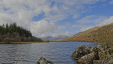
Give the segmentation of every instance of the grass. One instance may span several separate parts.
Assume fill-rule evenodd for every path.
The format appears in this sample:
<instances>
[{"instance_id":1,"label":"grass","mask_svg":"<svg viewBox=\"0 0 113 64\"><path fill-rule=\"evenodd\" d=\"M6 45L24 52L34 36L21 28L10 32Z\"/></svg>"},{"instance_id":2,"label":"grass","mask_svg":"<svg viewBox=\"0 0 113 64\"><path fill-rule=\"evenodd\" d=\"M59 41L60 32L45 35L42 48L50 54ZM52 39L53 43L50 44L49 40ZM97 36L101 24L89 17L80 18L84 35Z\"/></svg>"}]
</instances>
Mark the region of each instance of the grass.
<instances>
[{"instance_id":1,"label":"grass","mask_svg":"<svg viewBox=\"0 0 113 64\"><path fill-rule=\"evenodd\" d=\"M71 42L96 42L105 41L103 42L108 41L106 42L111 41L112 41L113 35L113 23L111 23L111 24L98 27L93 28L88 30L81 33L68 38L60 40L58 41L61 41L66 42L64 41ZM108 31L107 32L107 30L108 30ZM96 35L96 36L95 37L95 35Z\"/></svg>"}]
</instances>

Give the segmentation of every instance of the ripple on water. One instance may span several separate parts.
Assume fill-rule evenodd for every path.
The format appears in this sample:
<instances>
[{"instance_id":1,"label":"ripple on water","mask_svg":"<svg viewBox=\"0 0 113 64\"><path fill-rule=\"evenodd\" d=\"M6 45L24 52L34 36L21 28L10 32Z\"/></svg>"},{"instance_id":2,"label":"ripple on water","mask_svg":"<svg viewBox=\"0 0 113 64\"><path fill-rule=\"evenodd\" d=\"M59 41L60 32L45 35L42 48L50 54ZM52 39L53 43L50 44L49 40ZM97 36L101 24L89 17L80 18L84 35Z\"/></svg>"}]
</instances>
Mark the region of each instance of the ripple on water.
<instances>
[{"instance_id":1,"label":"ripple on water","mask_svg":"<svg viewBox=\"0 0 113 64\"><path fill-rule=\"evenodd\" d=\"M76 61L70 58L71 54L75 51L75 47L76 48L80 45L84 44L88 45L92 45L92 43L86 42L51 42L49 43L40 43L24 44L0 44L0 64L5 63L20 64L36 64L36 63L41 56L42 58L42 56L49 60L50 60L55 64L78 64L75 62Z\"/></svg>"}]
</instances>

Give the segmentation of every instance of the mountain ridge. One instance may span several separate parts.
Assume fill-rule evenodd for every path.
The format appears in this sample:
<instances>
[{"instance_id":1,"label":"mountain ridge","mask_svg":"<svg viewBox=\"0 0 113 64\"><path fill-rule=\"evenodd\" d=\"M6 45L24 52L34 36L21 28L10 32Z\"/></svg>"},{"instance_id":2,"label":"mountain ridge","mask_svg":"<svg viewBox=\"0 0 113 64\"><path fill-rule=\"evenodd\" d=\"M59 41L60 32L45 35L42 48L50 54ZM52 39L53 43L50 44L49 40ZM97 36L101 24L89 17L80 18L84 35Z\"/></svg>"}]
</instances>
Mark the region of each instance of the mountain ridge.
<instances>
[{"instance_id":1,"label":"mountain ridge","mask_svg":"<svg viewBox=\"0 0 113 64\"><path fill-rule=\"evenodd\" d=\"M68 38L68 36L62 35L55 37L50 36L44 37L41 38L44 40L58 40L66 38Z\"/></svg>"}]
</instances>

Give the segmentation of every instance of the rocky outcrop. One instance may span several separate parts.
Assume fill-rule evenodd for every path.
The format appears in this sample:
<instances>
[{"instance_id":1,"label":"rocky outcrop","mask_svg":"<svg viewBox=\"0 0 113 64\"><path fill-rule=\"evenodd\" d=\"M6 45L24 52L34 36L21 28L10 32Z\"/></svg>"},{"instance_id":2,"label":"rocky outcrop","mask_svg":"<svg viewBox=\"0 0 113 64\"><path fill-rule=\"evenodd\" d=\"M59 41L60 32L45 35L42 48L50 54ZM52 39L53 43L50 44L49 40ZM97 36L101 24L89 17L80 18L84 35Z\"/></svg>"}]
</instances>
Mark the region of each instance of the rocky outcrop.
<instances>
[{"instance_id":1,"label":"rocky outcrop","mask_svg":"<svg viewBox=\"0 0 113 64\"><path fill-rule=\"evenodd\" d=\"M110 48L110 47L105 48L105 49L100 45L99 45L95 47L91 47L87 45L82 45L78 47L77 48L74 52L71 57L74 59L78 60L79 63L86 64L113 64L113 47Z\"/></svg>"},{"instance_id":2,"label":"rocky outcrop","mask_svg":"<svg viewBox=\"0 0 113 64\"><path fill-rule=\"evenodd\" d=\"M46 58L41 57L38 61L37 64L54 64L50 61L45 59Z\"/></svg>"},{"instance_id":3,"label":"rocky outcrop","mask_svg":"<svg viewBox=\"0 0 113 64\"><path fill-rule=\"evenodd\" d=\"M108 61L109 64L113 64L113 59L112 59Z\"/></svg>"},{"instance_id":4,"label":"rocky outcrop","mask_svg":"<svg viewBox=\"0 0 113 64\"><path fill-rule=\"evenodd\" d=\"M90 52L91 47L88 45L82 45L78 47L77 47L75 51L73 53L71 57L74 59L79 59L83 56L89 54Z\"/></svg>"},{"instance_id":5,"label":"rocky outcrop","mask_svg":"<svg viewBox=\"0 0 113 64\"><path fill-rule=\"evenodd\" d=\"M94 53L91 53L82 57L78 60L79 63L88 64L93 64L93 60L98 60L99 58L97 54L93 52Z\"/></svg>"}]
</instances>

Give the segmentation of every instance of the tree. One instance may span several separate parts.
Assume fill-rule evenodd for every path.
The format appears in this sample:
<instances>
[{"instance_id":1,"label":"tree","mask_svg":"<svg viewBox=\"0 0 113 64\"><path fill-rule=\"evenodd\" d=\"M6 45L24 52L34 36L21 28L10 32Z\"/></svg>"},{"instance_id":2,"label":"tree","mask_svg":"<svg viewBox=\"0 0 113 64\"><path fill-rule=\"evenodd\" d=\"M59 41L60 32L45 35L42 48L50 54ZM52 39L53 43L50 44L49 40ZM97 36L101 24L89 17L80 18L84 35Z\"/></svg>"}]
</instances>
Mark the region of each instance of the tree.
<instances>
[{"instance_id":1,"label":"tree","mask_svg":"<svg viewBox=\"0 0 113 64\"><path fill-rule=\"evenodd\" d=\"M10 41L20 42L20 41L43 41L41 39L32 36L32 33L28 30L22 27L19 26L18 27L16 23L10 24L9 26L7 22L6 26L4 26L4 24L2 26L0 26L0 41L8 42L9 43ZM9 42L8 41L9 41Z\"/></svg>"},{"instance_id":2,"label":"tree","mask_svg":"<svg viewBox=\"0 0 113 64\"><path fill-rule=\"evenodd\" d=\"M6 27L6 33L9 31L8 24L7 22Z\"/></svg>"},{"instance_id":3,"label":"tree","mask_svg":"<svg viewBox=\"0 0 113 64\"><path fill-rule=\"evenodd\" d=\"M3 34L5 33L5 28L1 26L0 27L0 33Z\"/></svg>"}]
</instances>

